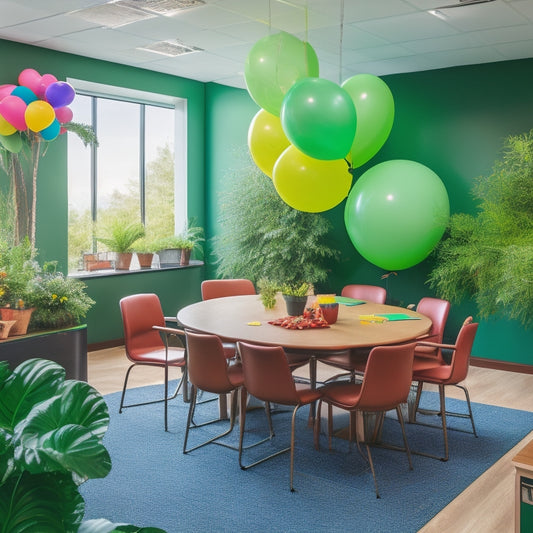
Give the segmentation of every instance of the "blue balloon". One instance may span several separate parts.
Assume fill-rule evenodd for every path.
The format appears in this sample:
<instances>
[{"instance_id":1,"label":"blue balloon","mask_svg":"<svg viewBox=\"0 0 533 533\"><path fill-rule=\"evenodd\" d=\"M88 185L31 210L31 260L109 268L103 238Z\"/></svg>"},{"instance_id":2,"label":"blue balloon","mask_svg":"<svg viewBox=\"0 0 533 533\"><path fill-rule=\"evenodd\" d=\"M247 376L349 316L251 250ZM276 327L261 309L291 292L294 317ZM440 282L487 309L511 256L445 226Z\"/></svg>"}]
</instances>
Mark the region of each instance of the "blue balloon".
<instances>
[{"instance_id":1,"label":"blue balloon","mask_svg":"<svg viewBox=\"0 0 533 533\"><path fill-rule=\"evenodd\" d=\"M11 93L11 95L17 96L23 100L27 105L34 101L38 99L34 92L30 89L24 86L16 86Z\"/></svg>"},{"instance_id":2,"label":"blue balloon","mask_svg":"<svg viewBox=\"0 0 533 533\"><path fill-rule=\"evenodd\" d=\"M60 131L61 125L57 119L54 119L50 125L39 132L44 140L51 141L55 139L59 135Z\"/></svg>"}]
</instances>

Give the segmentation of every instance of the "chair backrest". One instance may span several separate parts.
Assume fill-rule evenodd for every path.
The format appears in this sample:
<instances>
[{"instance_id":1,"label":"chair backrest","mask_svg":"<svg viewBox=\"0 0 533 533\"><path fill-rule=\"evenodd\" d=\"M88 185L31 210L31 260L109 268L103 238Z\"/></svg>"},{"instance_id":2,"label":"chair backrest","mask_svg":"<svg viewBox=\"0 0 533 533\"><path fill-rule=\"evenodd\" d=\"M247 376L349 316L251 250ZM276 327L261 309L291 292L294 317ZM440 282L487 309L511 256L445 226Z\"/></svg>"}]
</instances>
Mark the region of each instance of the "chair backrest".
<instances>
[{"instance_id":1,"label":"chair backrest","mask_svg":"<svg viewBox=\"0 0 533 533\"><path fill-rule=\"evenodd\" d=\"M238 346L243 368L244 380L244 385L248 393L263 401L268 401L285 405L297 405L299 400L294 381L288 362L287 357L282 347L277 347L253 345L243 342L238 342Z\"/></svg>"},{"instance_id":2,"label":"chair backrest","mask_svg":"<svg viewBox=\"0 0 533 533\"><path fill-rule=\"evenodd\" d=\"M187 358L188 378L191 383L203 391L221 394L226 393L235 387L229 382L227 371L227 360L225 356L223 346L220 338L214 335L197 333L186 330L187 348Z\"/></svg>"},{"instance_id":3,"label":"chair backrest","mask_svg":"<svg viewBox=\"0 0 533 533\"><path fill-rule=\"evenodd\" d=\"M255 287L251 281L247 279L218 279L214 280L206 280L202 282L201 287L202 300L208 300L223 297L245 295L255 295L256 293Z\"/></svg>"},{"instance_id":4,"label":"chair backrest","mask_svg":"<svg viewBox=\"0 0 533 533\"><path fill-rule=\"evenodd\" d=\"M136 361L142 359L143 354L164 348L164 343L158 331L153 329L153 326L165 326L165 321L159 298L156 294L150 293L143 293L128 296L121 299L119 303L121 312L124 332L124 338L126 353L129 359Z\"/></svg>"},{"instance_id":5,"label":"chair backrest","mask_svg":"<svg viewBox=\"0 0 533 533\"><path fill-rule=\"evenodd\" d=\"M373 348L369 355L363 379L358 406L361 410L376 411L385 411L395 407L399 404L407 401L412 381L412 372L415 343L393 346L381 346Z\"/></svg>"},{"instance_id":6,"label":"chair backrest","mask_svg":"<svg viewBox=\"0 0 533 533\"><path fill-rule=\"evenodd\" d=\"M382 287L370 285L358 284L351 284L344 287L341 292L342 296L351 298L360 299L369 302L381 304L385 303L387 295L386 289Z\"/></svg>"},{"instance_id":7,"label":"chair backrest","mask_svg":"<svg viewBox=\"0 0 533 533\"><path fill-rule=\"evenodd\" d=\"M446 381L449 383L459 383L467 377L469 365L469 361L473 345L477 331L478 323L471 322L471 317L464 322L458 335L450 364L452 368L450 378Z\"/></svg>"},{"instance_id":8,"label":"chair backrest","mask_svg":"<svg viewBox=\"0 0 533 533\"><path fill-rule=\"evenodd\" d=\"M442 343L445 326L450 309L450 302L446 300L429 297L423 297L419 302L417 306L417 312L429 317L432 321L432 328L428 334L430 336L424 340L432 341L430 342Z\"/></svg>"}]
</instances>

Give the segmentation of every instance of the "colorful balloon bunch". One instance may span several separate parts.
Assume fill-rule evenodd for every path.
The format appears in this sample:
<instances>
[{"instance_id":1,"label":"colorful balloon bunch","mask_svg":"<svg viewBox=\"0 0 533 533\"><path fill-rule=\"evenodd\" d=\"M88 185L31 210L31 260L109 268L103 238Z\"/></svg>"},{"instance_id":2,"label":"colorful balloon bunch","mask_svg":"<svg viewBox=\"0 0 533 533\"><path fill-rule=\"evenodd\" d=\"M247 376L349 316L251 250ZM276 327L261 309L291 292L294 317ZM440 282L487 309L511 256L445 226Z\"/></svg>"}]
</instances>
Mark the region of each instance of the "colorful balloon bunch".
<instances>
[{"instance_id":1,"label":"colorful balloon bunch","mask_svg":"<svg viewBox=\"0 0 533 533\"><path fill-rule=\"evenodd\" d=\"M443 183L431 169L413 161L397 160L379 164L364 173L351 190L352 180L351 172L369 161L382 147L389 136L394 120L395 108L392 93L383 80L371 74L355 75L339 85L319 77L317 56L310 45L287 33L281 32L261 39L252 48L245 63L245 79L249 94L262 109L254 117L248 130L248 144L253 160L264 173L271 177L278 194L290 206L301 211L320 212L333 208L348 196L345 208L345 223L349 237L360 254L375 265L388 270L399 270L413 266L427 257L444 233L449 217L449 199Z\"/></svg>"},{"instance_id":2,"label":"colorful balloon bunch","mask_svg":"<svg viewBox=\"0 0 533 533\"><path fill-rule=\"evenodd\" d=\"M0 142L4 148L13 153L18 153L22 147L22 139L20 133L29 130L37 134L46 141L52 141L61 133L67 131L61 126L72 120L73 115L72 111L68 106L75 98L75 90L69 83L58 81L54 75L48 74L40 75L36 70L28 68L21 71L18 77L19 85L8 84L0 85Z\"/></svg>"}]
</instances>

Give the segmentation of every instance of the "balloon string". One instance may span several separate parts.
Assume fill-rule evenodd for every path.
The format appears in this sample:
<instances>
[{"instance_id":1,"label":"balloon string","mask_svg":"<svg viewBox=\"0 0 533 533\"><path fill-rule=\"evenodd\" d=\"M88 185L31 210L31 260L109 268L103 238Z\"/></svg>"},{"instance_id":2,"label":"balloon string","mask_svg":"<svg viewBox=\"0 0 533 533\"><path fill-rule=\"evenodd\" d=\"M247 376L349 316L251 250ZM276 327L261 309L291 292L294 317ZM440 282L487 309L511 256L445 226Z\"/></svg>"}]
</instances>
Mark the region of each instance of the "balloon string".
<instances>
[{"instance_id":1,"label":"balloon string","mask_svg":"<svg viewBox=\"0 0 533 533\"><path fill-rule=\"evenodd\" d=\"M341 0L340 9L340 28L339 51L339 86L342 81L342 62L343 40L343 31L344 9L344 0Z\"/></svg>"}]
</instances>

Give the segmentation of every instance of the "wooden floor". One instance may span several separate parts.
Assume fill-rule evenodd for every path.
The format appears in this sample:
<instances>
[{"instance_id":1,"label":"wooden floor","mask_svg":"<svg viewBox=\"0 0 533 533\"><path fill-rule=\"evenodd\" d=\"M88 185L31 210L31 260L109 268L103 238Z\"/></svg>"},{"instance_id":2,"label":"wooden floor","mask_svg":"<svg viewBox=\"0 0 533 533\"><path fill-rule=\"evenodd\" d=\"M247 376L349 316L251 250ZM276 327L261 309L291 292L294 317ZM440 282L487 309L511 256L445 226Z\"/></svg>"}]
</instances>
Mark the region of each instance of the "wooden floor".
<instances>
[{"instance_id":1,"label":"wooden floor","mask_svg":"<svg viewBox=\"0 0 533 533\"><path fill-rule=\"evenodd\" d=\"M514 468L511 462L512 457L528 442L533 439L533 431L523 441L510 451L421 529L419 533L505 533L514 531ZM466 385L474 402L524 410L533 411L533 375L471 367ZM122 347L90 352L88 358L88 382L104 395L121 389L128 363ZM140 386L162 382L162 369L143 368L133 370L130 379L131 386ZM331 375L332 369L323 366L318 369L319 380ZM454 392L455 387L449 387L446 395L461 398L461 391Z\"/></svg>"}]
</instances>

